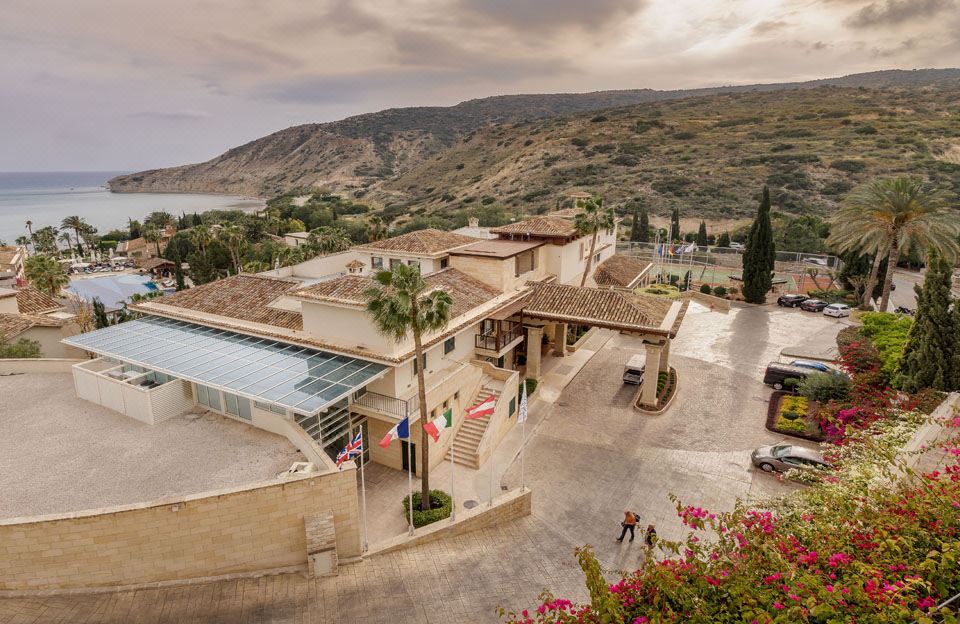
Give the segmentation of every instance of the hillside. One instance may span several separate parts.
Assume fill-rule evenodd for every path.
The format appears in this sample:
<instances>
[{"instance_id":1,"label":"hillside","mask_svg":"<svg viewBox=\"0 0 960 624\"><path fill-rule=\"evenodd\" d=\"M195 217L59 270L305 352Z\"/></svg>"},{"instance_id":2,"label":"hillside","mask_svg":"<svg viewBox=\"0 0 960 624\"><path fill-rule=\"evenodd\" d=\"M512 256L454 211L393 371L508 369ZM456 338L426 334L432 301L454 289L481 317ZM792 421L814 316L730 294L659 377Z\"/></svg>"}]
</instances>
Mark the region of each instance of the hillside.
<instances>
[{"instance_id":1,"label":"hillside","mask_svg":"<svg viewBox=\"0 0 960 624\"><path fill-rule=\"evenodd\" d=\"M647 196L654 208L675 202L694 203L706 214L733 216L747 207L756 188L765 182L778 189L781 207L790 211L825 210L855 182L875 174L898 171L925 174L946 185L959 185L955 162L960 143L960 69L878 72L810 82L676 91L633 90L575 94L501 96L468 101L455 106L392 109L325 124L311 124L289 128L230 150L209 162L120 176L109 183L114 191L192 191L271 195L294 187L321 186L351 193L375 204L417 204L420 214L466 207L475 202L544 209L567 190L584 188L602 193L615 201L638 195Z\"/></svg>"}]
</instances>

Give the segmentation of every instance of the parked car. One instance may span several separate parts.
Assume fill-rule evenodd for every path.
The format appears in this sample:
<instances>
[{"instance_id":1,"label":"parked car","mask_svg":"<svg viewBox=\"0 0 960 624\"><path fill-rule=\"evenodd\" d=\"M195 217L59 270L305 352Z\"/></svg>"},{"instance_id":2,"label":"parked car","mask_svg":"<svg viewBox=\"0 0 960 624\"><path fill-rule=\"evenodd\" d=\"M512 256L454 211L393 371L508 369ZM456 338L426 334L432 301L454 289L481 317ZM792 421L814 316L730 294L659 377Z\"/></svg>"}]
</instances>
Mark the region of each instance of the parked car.
<instances>
[{"instance_id":1,"label":"parked car","mask_svg":"<svg viewBox=\"0 0 960 624\"><path fill-rule=\"evenodd\" d=\"M827 260L823 258L813 257L808 257L803 260L803 262L820 266L826 267L828 264Z\"/></svg>"},{"instance_id":2,"label":"parked car","mask_svg":"<svg viewBox=\"0 0 960 624\"><path fill-rule=\"evenodd\" d=\"M814 369L775 362L770 362L767 367L764 374L763 383L772 387L777 390L782 390L786 385L786 380L792 378L802 382Z\"/></svg>"},{"instance_id":3,"label":"parked car","mask_svg":"<svg viewBox=\"0 0 960 624\"><path fill-rule=\"evenodd\" d=\"M743 249L745 248L743 244L741 243L735 242L731 242L730 244L730 248L733 249Z\"/></svg>"},{"instance_id":4,"label":"parked car","mask_svg":"<svg viewBox=\"0 0 960 624\"><path fill-rule=\"evenodd\" d=\"M623 374L623 383L628 384L638 385L642 384L645 366L645 356L641 354L636 354L628 361Z\"/></svg>"},{"instance_id":5,"label":"parked car","mask_svg":"<svg viewBox=\"0 0 960 624\"><path fill-rule=\"evenodd\" d=\"M824 363L807 360L794 360L790 362L790 366L795 366L812 369L821 372L833 372L834 369L832 369Z\"/></svg>"},{"instance_id":6,"label":"parked car","mask_svg":"<svg viewBox=\"0 0 960 624\"><path fill-rule=\"evenodd\" d=\"M792 468L811 470L821 470L831 467L819 452L804 447L787 444L778 444L778 445L759 447L750 455L753 465L766 472L783 472Z\"/></svg>"},{"instance_id":7,"label":"parked car","mask_svg":"<svg viewBox=\"0 0 960 624\"><path fill-rule=\"evenodd\" d=\"M848 305L840 303L833 303L823 308L823 315L839 318L850 316L851 309Z\"/></svg>"},{"instance_id":8,"label":"parked car","mask_svg":"<svg viewBox=\"0 0 960 624\"><path fill-rule=\"evenodd\" d=\"M808 299L800 304L800 308L805 311L816 312L821 312L828 306L827 302L817 299Z\"/></svg>"},{"instance_id":9,"label":"parked car","mask_svg":"<svg viewBox=\"0 0 960 624\"><path fill-rule=\"evenodd\" d=\"M785 294L778 297L777 302L778 306L785 307L797 307L807 300L807 296L800 294Z\"/></svg>"}]
</instances>

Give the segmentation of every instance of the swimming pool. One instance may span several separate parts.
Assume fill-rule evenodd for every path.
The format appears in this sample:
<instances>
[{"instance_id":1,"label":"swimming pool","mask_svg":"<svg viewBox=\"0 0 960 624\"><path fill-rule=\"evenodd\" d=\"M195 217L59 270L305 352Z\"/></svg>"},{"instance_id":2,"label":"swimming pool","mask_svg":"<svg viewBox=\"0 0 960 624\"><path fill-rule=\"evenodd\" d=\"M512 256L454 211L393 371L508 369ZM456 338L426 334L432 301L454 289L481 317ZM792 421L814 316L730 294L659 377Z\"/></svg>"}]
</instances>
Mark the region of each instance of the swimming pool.
<instances>
[{"instance_id":1,"label":"swimming pool","mask_svg":"<svg viewBox=\"0 0 960 624\"><path fill-rule=\"evenodd\" d=\"M95 298L99 298L107 308L119 308L135 294L145 294L159 290L158 286L148 276L132 275L128 274L74 279L66 289L91 302Z\"/></svg>"}]
</instances>

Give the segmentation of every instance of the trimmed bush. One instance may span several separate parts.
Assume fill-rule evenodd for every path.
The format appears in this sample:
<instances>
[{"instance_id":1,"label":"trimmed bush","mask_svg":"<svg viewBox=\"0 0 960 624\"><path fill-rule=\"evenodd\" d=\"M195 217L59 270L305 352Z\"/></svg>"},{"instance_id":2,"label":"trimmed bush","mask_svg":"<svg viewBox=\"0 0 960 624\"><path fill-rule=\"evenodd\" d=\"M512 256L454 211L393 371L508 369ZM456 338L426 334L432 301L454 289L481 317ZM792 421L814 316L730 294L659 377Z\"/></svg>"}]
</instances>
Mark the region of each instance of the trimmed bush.
<instances>
[{"instance_id":1,"label":"trimmed bush","mask_svg":"<svg viewBox=\"0 0 960 624\"><path fill-rule=\"evenodd\" d=\"M860 318L863 323L860 333L869 340L878 351L883 362L882 369L889 379L893 377L897 369L904 350L913 320L911 317L881 312L864 313Z\"/></svg>"},{"instance_id":2,"label":"trimmed bush","mask_svg":"<svg viewBox=\"0 0 960 624\"><path fill-rule=\"evenodd\" d=\"M824 403L834 400L844 400L849 396L850 388L850 382L848 378L839 374L817 372L807 376L805 380L801 382L798 389L801 395L809 400Z\"/></svg>"},{"instance_id":3,"label":"trimmed bush","mask_svg":"<svg viewBox=\"0 0 960 624\"><path fill-rule=\"evenodd\" d=\"M797 418L791 419L786 417L786 413L778 418L775 424L775 428L781 431L787 432L802 433L806 433L806 424L804 420Z\"/></svg>"},{"instance_id":4,"label":"trimmed bush","mask_svg":"<svg viewBox=\"0 0 960 624\"><path fill-rule=\"evenodd\" d=\"M452 500L449 494L440 490L430 490L431 508L429 511L421 511L420 507L421 503L421 492L414 492L412 496L414 505L413 518L414 527L418 528L426 525L449 517L452 509ZM410 501L410 497L403 497L403 505L404 517L409 517Z\"/></svg>"},{"instance_id":5,"label":"trimmed bush","mask_svg":"<svg viewBox=\"0 0 960 624\"><path fill-rule=\"evenodd\" d=\"M518 397L521 393L525 382L526 385L526 389L528 397L536 390L538 383L537 379L531 378L527 378L521 381L518 386Z\"/></svg>"},{"instance_id":6,"label":"trimmed bush","mask_svg":"<svg viewBox=\"0 0 960 624\"><path fill-rule=\"evenodd\" d=\"M722 298L726 296L728 291L724 286L718 286L713 289L713 294L718 297Z\"/></svg>"},{"instance_id":7,"label":"trimmed bush","mask_svg":"<svg viewBox=\"0 0 960 624\"><path fill-rule=\"evenodd\" d=\"M707 294L707 295L711 294L711 289L710 285L706 284L703 284L700 288L700 292L703 294Z\"/></svg>"}]
</instances>

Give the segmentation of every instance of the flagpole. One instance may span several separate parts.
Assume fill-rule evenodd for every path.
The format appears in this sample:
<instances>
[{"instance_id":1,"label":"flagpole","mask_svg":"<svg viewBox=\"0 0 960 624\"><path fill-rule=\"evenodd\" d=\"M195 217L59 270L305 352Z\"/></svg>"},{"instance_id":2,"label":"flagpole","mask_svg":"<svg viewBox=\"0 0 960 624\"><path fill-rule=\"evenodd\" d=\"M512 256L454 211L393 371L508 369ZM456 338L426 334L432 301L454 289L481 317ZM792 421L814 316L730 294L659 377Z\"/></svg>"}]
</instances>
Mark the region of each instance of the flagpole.
<instances>
[{"instance_id":1,"label":"flagpole","mask_svg":"<svg viewBox=\"0 0 960 624\"><path fill-rule=\"evenodd\" d=\"M520 458L521 462L521 494L525 488L525 472L524 468L525 442L525 425L527 418L527 411L528 407L527 403L526 380L521 381L522 391L520 413L522 432L522 437Z\"/></svg>"},{"instance_id":2,"label":"flagpole","mask_svg":"<svg viewBox=\"0 0 960 624\"><path fill-rule=\"evenodd\" d=\"M363 453L365 449L363 445L365 442L361 436L361 444L359 460L360 465L362 500L363 522L363 552L368 552L367 515L367 511L365 489L365 481L364 460Z\"/></svg>"},{"instance_id":3,"label":"flagpole","mask_svg":"<svg viewBox=\"0 0 960 624\"><path fill-rule=\"evenodd\" d=\"M454 475L455 453L455 448L454 444L455 440L455 428L453 428L452 419L451 417L451 436L450 447L451 469L450 495L451 499L451 513L450 518L451 522L454 522L456 518L456 508L454 492Z\"/></svg>"},{"instance_id":4,"label":"flagpole","mask_svg":"<svg viewBox=\"0 0 960 624\"><path fill-rule=\"evenodd\" d=\"M489 466L490 470L489 485L489 497L488 506L492 506L493 498L493 481L494 483L493 472L494 467L493 462L493 449L491 449L489 457Z\"/></svg>"},{"instance_id":5,"label":"flagpole","mask_svg":"<svg viewBox=\"0 0 960 624\"><path fill-rule=\"evenodd\" d=\"M413 535L414 531L413 516L413 509L414 505L412 496L413 492L412 485L412 449L411 438L408 427L408 436L407 440L408 448L408 479L409 513L409 534Z\"/></svg>"}]
</instances>

